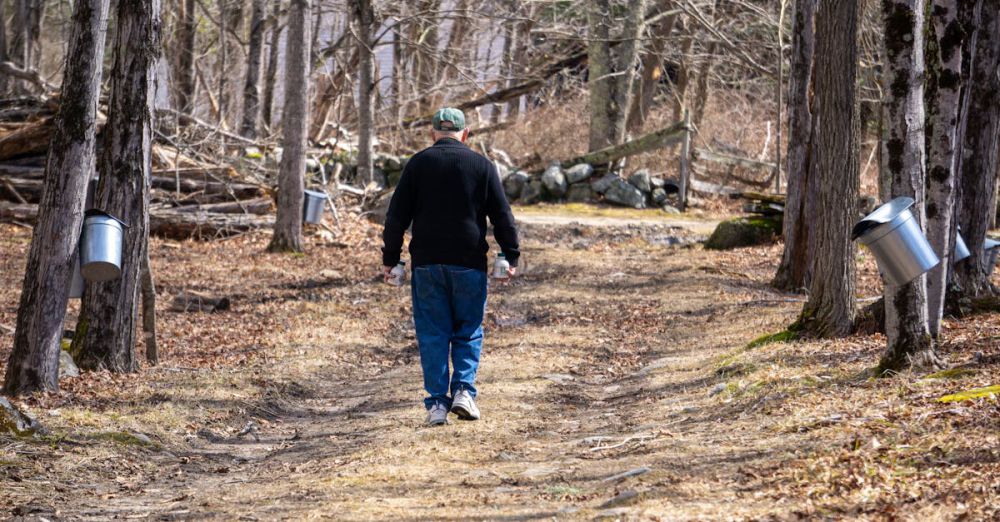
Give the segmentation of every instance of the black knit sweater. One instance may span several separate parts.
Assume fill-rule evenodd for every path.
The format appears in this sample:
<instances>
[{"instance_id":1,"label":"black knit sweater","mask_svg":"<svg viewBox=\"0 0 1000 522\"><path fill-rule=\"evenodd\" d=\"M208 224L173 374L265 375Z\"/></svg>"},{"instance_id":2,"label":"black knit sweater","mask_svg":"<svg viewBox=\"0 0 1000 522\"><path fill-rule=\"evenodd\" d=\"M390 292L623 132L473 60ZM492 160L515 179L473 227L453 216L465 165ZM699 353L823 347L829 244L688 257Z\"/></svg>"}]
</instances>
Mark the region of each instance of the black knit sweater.
<instances>
[{"instance_id":1,"label":"black knit sweater","mask_svg":"<svg viewBox=\"0 0 1000 522\"><path fill-rule=\"evenodd\" d=\"M487 216L494 227L494 236L511 267L516 266L520 254L516 227L497 172L492 162L455 139L443 138L430 147L414 155L407 163L389 206L383 236L383 266L395 266L399 261L405 232L412 222L412 236L409 247L413 266L437 264L456 265L486 271L488 267Z\"/></svg>"}]
</instances>

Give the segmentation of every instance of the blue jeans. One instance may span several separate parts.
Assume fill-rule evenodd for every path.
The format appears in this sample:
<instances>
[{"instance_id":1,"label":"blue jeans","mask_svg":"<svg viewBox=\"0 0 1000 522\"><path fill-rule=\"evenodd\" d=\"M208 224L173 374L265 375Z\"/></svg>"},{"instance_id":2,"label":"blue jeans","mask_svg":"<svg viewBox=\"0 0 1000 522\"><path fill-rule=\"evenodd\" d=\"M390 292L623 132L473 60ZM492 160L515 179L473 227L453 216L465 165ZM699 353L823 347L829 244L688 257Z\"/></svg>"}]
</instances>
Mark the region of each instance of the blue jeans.
<instances>
[{"instance_id":1,"label":"blue jeans","mask_svg":"<svg viewBox=\"0 0 1000 522\"><path fill-rule=\"evenodd\" d=\"M477 270L458 266L444 265L427 265L414 267L411 285L415 328L423 372L425 389L429 396L424 401L427 409L438 403L450 408L449 383L452 396L461 389L466 389L476 397L475 379L479 363L483 339L482 324L487 296L487 273ZM449 355L453 371L449 377Z\"/></svg>"}]
</instances>

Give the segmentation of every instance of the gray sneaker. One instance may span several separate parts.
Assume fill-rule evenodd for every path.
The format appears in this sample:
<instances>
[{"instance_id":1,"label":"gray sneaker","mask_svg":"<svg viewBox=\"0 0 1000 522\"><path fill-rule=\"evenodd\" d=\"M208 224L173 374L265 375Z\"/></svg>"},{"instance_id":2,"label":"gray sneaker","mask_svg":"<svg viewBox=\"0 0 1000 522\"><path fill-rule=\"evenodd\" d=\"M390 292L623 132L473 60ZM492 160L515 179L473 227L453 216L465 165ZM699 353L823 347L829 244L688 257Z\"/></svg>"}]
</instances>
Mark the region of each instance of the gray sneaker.
<instances>
[{"instance_id":1,"label":"gray sneaker","mask_svg":"<svg viewBox=\"0 0 1000 522\"><path fill-rule=\"evenodd\" d=\"M455 394L452 404L451 412L456 414L461 420L476 420L480 419L480 412L476 405L470 392L466 389L462 389Z\"/></svg>"},{"instance_id":2,"label":"gray sneaker","mask_svg":"<svg viewBox=\"0 0 1000 522\"><path fill-rule=\"evenodd\" d=\"M428 411L426 422L429 426L438 426L448 424L448 409L442 404L436 402Z\"/></svg>"}]
</instances>

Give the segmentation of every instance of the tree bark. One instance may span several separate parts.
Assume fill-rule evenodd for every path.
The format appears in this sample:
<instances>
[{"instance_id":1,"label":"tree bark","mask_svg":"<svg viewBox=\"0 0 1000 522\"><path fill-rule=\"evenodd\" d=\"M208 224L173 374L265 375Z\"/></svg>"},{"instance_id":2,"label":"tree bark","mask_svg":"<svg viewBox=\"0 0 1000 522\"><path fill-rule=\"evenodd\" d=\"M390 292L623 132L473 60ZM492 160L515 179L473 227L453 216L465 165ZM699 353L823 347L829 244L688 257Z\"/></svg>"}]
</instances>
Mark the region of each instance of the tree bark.
<instances>
[{"instance_id":1,"label":"tree bark","mask_svg":"<svg viewBox=\"0 0 1000 522\"><path fill-rule=\"evenodd\" d=\"M788 107L787 184L787 199L784 208L783 226L784 246L783 254L772 285L782 290L795 291L808 288L810 284L809 273L808 244L812 220L806 218L805 209L813 207L807 199L808 170L811 146L810 139L812 116L810 105L810 87L815 47L815 20L817 0L799 0L796 5L789 83Z\"/></svg>"},{"instance_id":2,"label":"tree bark","mask_svg":"<svg viewBox=\"0 0 1000 522\"><path fill-rule=\"evenodd\" d=\"M114 65L111 73L108 118L99 165L101 174L94 205L128 224L123 233L121 277L115 280L89 285L84 294L72 349L80 368L97 369L102 368L115 372L131 372L139 369L135 351L141 272L148 241L149 205L153 119L156 90L156 69L160 51L161 9L160 0L119 0L116 18Z\"/></svg>"},{"instance_id":3,"label":"tree bark","mask_svg":"<svg viewBox=\"0 0 1000 522\"><path fill-rule=\"evenodd\" d=\"M924 0L883 0L882 7L884 39L882 171L890 176L890 198L909 196L917 203L910 209L922 229L925 223L926 178L925 174L924 95ZM908 366L934 366L938 364L928 326L928 312L926 275L922 275L899 287L886 285L884 290L887 348L879 365L879 373L894 372Z\"/></svg>"},{"instance_id":4,"label":"tree bark","mask_svg":"<svg viewBox=\"0 0 1000 522\"><path fill-rule=\"evenodd\" d=\"M988 279L987 259L983 255L983 244L991 217L996 210L995 184L997 173L998 136L1000 136L1000 79L996 73L1000 62L1000 0L982 0L979 28L968 93L968 108L961 163L960 200L957 214L963 237L971 253L971 257L955 265L955 279L963 294L972 297L992 296L995 291Z\"/></svg>"},{"instance_id":5,"label":"tree bark","mask_svg":"<svg viewBox=\"0 0 1000 522\"><path fill-rule=\"evenodd\" d=\"M247 61L244 87L243 114L241 126L241 134L248 138L255 138L257 134L257 128L260 112L260 94L259 83L263 49L265 0L252 0L252 9L248 37L248 46Z\"/></svg>"},{"instance_id":6,"label":"tree bark","mask_svg":"<svg viewBox=\"0 0 1000 522\"><path fill-rule=\"evenodd\" d=\"M927 274L928 323L930 335L936 339L939 335L955 237L954 209L956 201L955 162L957 125L959 120L959 103L962 84L962 51L967 36L958 18L958 0L932 0L926 55L927 68L925 98L927 113L925 128L927 156L927 176L926 231L928 240L942 262Z\"/></svg>"},{"instance_id":7,"label":"tree bark","mask_svg":"<svg viewBox=\"0 0 1000 522\"><path fill-rule=\"evenodd\" d=\"M97 107L100 93L104 36L109 4L108 0L78 0L75 4L63 83L61 105L46 164L41 210L34 231L19 305L13 349L9 358L4 386L5 393L14 395L58 388L58 360L72 269L76 260L87 184L93 173Z\"/></svg>"},{"instance_id":8,"label":"tree bark","mask_svg":"<svg viewBox=\"0 0 1000 522\"><path fill-rule=\"evenodd\" d=\"M854 0L821 0L816 21L816 38L812 132L810 140L813 146L809 164L810 191L815 194L817 216L814 220L813 236L810 241L811 274L810 293L798 326L807 333L823 337L841 337L849 334L854 314L855 290L854 250L850 236L851 229L857 216L854 212L859 182L859 128L857 88L858 34L858 2Z\"/></svg>"},{"instance_id":9,"label":"tree bark","mask_svg":"<svg viewBox=\"0 0 1000 522\"><path fill-rule=\"evenodd\" d=\"M180 42L176 74L177 80L177 110L186 114L193 114L195 107L195 84L196 80L195 73L195 47L197 31L196 0L184 0L180 34Z\"/></svg>"},{"instance_id":10,"label":"tree bark","mask_svg":"<svg viewBox=\"0 0 1000 522\"><path fill-rule=\"evenodd\" d=\"M620 42L612 54L612 22L615 18L611 11L612 6L609 0L590 0L587 13L590 32L589 52L588 86L590 93L590 123L589 150L594 151L620 143L625 139L627 114L633 92L639 40L643 32L646 0L628 0L621 33L617 38Z\"/></svg>"},{"instance_id":11,"label":"tree bark","mask_svg":"<svg viewBox=\"0 0 1000 522\"><path fill-rule=\"evenodd\" d=\"M263 125L269 132L272 128L273 122L273 103L279 53L279 47L282 28L280 16L281 14L281 0L275 0L269 22L271 34L271 38L269 48L268 61L265 78L265 84L261 110Z\"/></svg>"},{"instance_id":12,"label":"tree bark","mask_svg":"<svg viewBox=\"0 0 1000 522\"><path fill-rule=\"evenodd\" d=\"M277 202L277 215L273 235L267 250L274 252L301 252L303 248L302 221L304 186L306 134L308 130L308 113L306 109L308 94L310 25L311 0L291 0L286 48L285 103L282 115L283 129L283 151L279 171Z\"/></svg>"},{"instance_id":13,"label":"tree bark","mask_svg":"<svg viewBox=\"0 0 1000 522\"><path fill-rule=\"evenodd\" d=\"M353 0L353 6L354 16L358 26L357 43L359 59L358 86L359 123L358 134L358 179L374 182L373 157L373 136L374 132L373 115L374 68L375 62L373 49L372 32L375 26L374 9L371 0Z\"/></svg>"}]
</instances>

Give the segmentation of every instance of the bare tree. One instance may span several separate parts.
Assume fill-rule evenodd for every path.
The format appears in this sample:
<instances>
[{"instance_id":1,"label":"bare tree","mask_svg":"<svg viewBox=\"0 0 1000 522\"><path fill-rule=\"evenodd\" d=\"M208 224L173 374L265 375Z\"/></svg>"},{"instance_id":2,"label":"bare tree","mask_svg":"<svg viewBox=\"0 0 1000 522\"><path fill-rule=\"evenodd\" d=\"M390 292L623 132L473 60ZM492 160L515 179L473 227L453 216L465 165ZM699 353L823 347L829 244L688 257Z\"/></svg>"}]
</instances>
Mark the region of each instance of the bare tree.
<instances>
[{"instance_id":1,"label":"bare tree","mask_svg":"<svg viewBox=\"0 0 1000 522\"><path fill-rule=\"evenodd\" d=\"M971 253L971 257L955 265L955 280L965 295L974 296L990 295L995 292L988 279L987 259L982 255L984 242L991 218L996 213L996 185L998 141L1000 137L1000 79L996 72L1000 64L1000 0L982 0L980 19L968 93L968 107L963 147L966 151L961 161L960 201L957 213L963 237Z\"/></svg>"},{"instance_id":2,"label":"bare tree","mask_svg":"<svg viewBox=\"0 0 1000 522\"><path fill-rule=\"evenodd\" d=\"M358 86L359 125L358 132L358 177L363 180L370 181L374 180L373 161L373 136L374 132L373 117L373 99L375 68L372 31L375 27L375 18L374 9L371 0L352 0L353 13L358 27L357 38L357 45L359 57Z\"/></svg>"},{"instance_id":3,"label":"bare tree","mask_svg":"<svg viewBox=\"0 0 1000 522\"><path fill-rule=\"evenodd\" d=\"M265 4L265 0L252 0L252 6L250 24L248 31L248 45L243 102L243 114L241 126L241 135L250 138L256 137L258 120L260 113L260 94L259 83L263 50Z\"/></svg>"},{"instance_id":4,"label":"bare tree","mask_svg":"<svg viewBox=\"0 0 1000 522\"><path fill-rule=\"evenodd\" d=\"M590 93L590 127L589 150L595 151L607 146L621 143L625 139L627 115L632 96L640 37L643 34L646 0L628 0L619 34L612 36L614 17L611 0L589 0L587 14L589 31L588 52L589 56L588 85ZM612 51L612 37L622 42Z\"/></svg>"},{"instance_id":5,"label":"bare tree","mask_svg":"<svg viewBox=\"0 0 1000 522\"><path fill-rule=\"evenodd\" d=\"M49 149L39 212L33 234L18 312L14 342L5 377L4 392L14 395L58 388L58 360L72 269L76 260L86 187L93 172L96 117L101 82L104 47L103 31L107 21L109 0L76 0L65 69L60 110L55 122L55 130Z\"/></svg>"},{"instance_id":6,"label":"bare tree","mask_svg":"<svg viewBox=\"0 0 1000 522\"><path fill-rule=\"evenodd\" d=\"M826 337L846 336L850 331L854 313L855 295L854 249L849 234L856 218L855 207L859 182L859 128L857 86L858 50L858 0L820 0L816 20L816 37L813 113L811 137L812 151L809 161L809 183L807 198L815 198L817 215L809 244L812 276L809 297L799 321L800 326L806 333Z\"/></svg>"},{"instance_id":7,"label":"bare tree","mask_svg":"<svg viewBox=\"0 0 1000 522\"><path fill-rule=\"evenodd\" d=\"M177 110L187 114L193 114L195 107L195 50L198 22L196 14L196 0L183 0L183 10L180 31L180 40L177 61L177 71L175 75L177 84Z\"/></svg>"},{"instance_id":8,"label":"bare tree","mask_svg":"<svg viewBox=\"0 0 1000 522\"><path fill-rule=\"evenodd\" d=\"M307 107L310 52L309 48L311 25L309 19L311 11L311 0L291 0L286 48L285 103L282 116L283 128L283 149L278 177L277 214L274 231L268 250L274 252L301 252L303 248L302 223L306 137L308 129L308 116Z\"/></svg>"},{"instance_id":9,"label":"bare tree","mask_svg":"<svg viewBox=\"0 0 1000 522\"><path fill-rule=\"evenodd\" d=\"M275 84L277 73L280 39L283 27L281 23L281 0L275 0L272 9L268 24L270 28L270 40L267 67L264 82L265 84L261 109L263 124L266 129L270 131L273 123L273 104Z\"/></svg>"},{"instance_id":10,"label":"bare tree","mask_svg":"<svg viewBox=\"0 0 1000 522\"><path fill-rule=\"evenodd\" d=\"M107 125L99 167L101 174L95 201L97 207L127 223L124 231L120 279L89 285L84 295L73 345L80 366L86 368L104 368L116 372L131 372L139 368L134 349L138 322L140 285L148 241L153 115L156 91L156 67L160 52L161 0L118 0L114 61L110 77L110 94Z\"/></svg>"},{"instance_id":11,"label":"bare tree","mask_svg":"<svg viewBox=\"0 0 1000 522\"><path fill-rule=\"evenodd\" d=\"M797 0L794 20L791 65L788 92L788 109L787 196L783 221L784 248L781 261L772 284L779 289L795 291L808 287L810 282L808 271L809 266L808 249L809 234L812 222L805 214L806 209L814 207L807 199L808 171L811 146L810 137L812 117L809 96L815 46L815 17L817 0Z\"/></svg>"},{"instance_id":12,"label":"bare tree","mask_svg":"<svg viewBox=\"0 0 1000 522\"><path fill-rule=\"evenodd\" d=\"M884 31L883 112L882 172L890 177L890 197L908 196L917 202L911 209L921 228L925 222L924 204L925 200L924 69L924 0L887 0L882 2ZM926 275L921 275L909 283L899 286L885 285L885 327L887 338L887 349L879 365L880 372L896 371L910 364L921 366L938 364L928 326Z\"/></svg>"},{"instance_id":13,"label":"bare tree","mask_svg":"<svg viewBox=\"0 0 1000 522\"><path fill-rule=\"evenodd\" d=\"M926 231L929 242L942 261L927 274L928 321L929 333L936 339L939 334L955 239L954 211L956 200L956 141L962 83L962 51L967 37L958 18L959 0L932 0L925 57L927 64L925 96L927 115L925 125L927 156L927 176Z\"/></svg>"}]
</instances>

